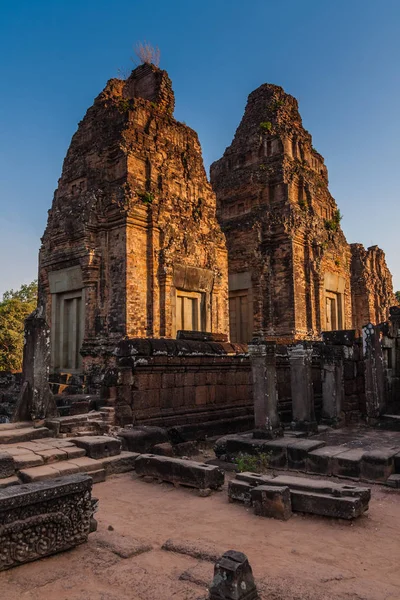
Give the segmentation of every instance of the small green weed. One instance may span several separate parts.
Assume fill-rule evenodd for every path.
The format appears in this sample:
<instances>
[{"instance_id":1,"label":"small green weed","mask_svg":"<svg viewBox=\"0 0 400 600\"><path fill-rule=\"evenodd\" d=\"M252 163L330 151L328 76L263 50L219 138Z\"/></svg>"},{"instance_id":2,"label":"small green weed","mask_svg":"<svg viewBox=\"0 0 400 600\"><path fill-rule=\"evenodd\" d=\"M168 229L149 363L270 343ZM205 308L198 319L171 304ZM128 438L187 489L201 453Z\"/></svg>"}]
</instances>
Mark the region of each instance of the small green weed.
<instances>
[{"instance_id":1,"label":"small green weed","mask_svg":"<svg viewBox=\"0 0 400 600\"><path fill-rule=\"evenodd\" d=\"M271 131L272 127L272 123L269 121L265 121L267 122L261 122L260 124L260 128L267 131Z\"/></svg>"},{"instance_id":2,"label":"small green weed","mask_svg":"<svg viewBox=\"0 0 400 600\"><path fill-rule=\"evenodd\" d=\"M268 469L271 455L271 453L261 453L256 455L252 455L244 453L240 453L235 457L234 461L238 468L238 472L248 472L263 473Z\"/></svg>"}]
</instances>

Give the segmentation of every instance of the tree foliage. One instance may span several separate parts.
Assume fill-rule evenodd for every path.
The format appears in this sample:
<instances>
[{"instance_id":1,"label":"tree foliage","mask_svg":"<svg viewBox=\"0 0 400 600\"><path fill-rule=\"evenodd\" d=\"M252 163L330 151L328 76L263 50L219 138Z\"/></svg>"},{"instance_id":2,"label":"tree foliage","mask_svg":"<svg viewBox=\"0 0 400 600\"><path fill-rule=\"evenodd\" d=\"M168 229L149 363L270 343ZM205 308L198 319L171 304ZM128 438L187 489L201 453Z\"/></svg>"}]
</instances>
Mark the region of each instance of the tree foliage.
<instances>
[{"instance_id":1,"label":"tree foliage","mask_svg":"<svg viewBox=\"0 0 400 600\"><path fill-rule=\"evenodd\" d=\"M400 305L400 291L396 291L395 294L396 300L399 305Z\"/></svg>"},{"instance_id":2,"label":"tree foliage","mask_svg":"<svg viewBox=\"0 0 400 600\"><path fill-rule=\"evenodd\" d=\"M24 337L24 321L29 314L36 308L37 300L37 281L31 283L22 285L19 290L12 290L6 291L0 304L0 371L20 371L22 368L22 360Z\"/></svg>"}]
</instances>

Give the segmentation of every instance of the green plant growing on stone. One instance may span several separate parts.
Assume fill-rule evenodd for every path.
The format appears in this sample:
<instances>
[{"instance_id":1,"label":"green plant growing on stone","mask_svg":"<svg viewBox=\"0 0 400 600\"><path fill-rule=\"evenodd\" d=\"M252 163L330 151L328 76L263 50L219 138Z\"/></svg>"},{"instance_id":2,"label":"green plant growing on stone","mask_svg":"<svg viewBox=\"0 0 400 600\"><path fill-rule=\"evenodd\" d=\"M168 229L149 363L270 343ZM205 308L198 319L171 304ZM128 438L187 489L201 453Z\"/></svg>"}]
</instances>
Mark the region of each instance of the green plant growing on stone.
<instances>
[{"instance_id":1,"label":"green plant growing on stone","mask_svg":"<svg viewBox=\"0 0 400 600\"><path fill-rule=\"evenodd\" d=\"M260 124L260 128L263 130L267 131L271 131L272 129L272 123L269 121L265 121L267 122L261 122Z\"/></svg>"},{"instance_id":2,"label":"green plant growing on stone","mask_svg":"<svg viewBox=\"0 0 400 600\"><path fill-rule=\"evenodd\" d=\"M269 467L271 453L262 453L255 455L244 453L240 453L235 457L234 461L238 468L238 472L247 472L262 473L266 471Z\"/></svg>"},{"instance_id":3,"label":"green plant growing on stone","mask_svg":"<svg viewBox=\"0 0 400 600\"><path fill-rule=\"evenodd\" d=\"M300 199L298 202L298 204L301 210L304 211L306 210L307 206L307 205L304 199Z\"/></svg>"},{"instance_id":4,"label":"green plant growing on stone","mask_svg":"<svg viewBox=\"0 0 400 600\"><path fill-rule=\"evenodd\" d=\"M337 267L340 267L341 263L339 259L337 257L334 262Z\"/></svg>"},{"instance_id":5,"label":"green plant growing on stone","mask_svg":"<svg viewBox=\"0 0 400 600\"><path fill-rule=\"evenodd\" d=\"M137 192L138 197L139 197L144 204L152 204L154 199L154 195L150 192L146 191L144 192Z\"/></svg>"},{"instance_id":6,"label":"green plant growing on stone","mask_svg":"<svg viewBox=\"0 0 400 600\"><path fill-rule=\"evenodd\" d=\"M330 219L325 219L324 223L326 231L330 231L334 232L337 231L338 228L342 219L342 214L341 216L340 210L336 210L332 218Z\"/></svg>"}]
</instances>

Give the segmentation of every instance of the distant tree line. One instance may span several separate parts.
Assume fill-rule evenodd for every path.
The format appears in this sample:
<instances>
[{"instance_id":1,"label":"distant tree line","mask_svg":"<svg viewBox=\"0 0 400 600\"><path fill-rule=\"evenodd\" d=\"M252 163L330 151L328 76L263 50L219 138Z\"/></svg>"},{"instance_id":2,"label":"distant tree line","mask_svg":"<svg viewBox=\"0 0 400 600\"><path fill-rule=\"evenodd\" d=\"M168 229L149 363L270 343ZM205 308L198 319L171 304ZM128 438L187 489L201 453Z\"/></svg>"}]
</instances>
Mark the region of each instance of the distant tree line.
<instances>
[{"instance_id":1,"label":"distant tree line","mask_svg":"<svg viewBox=\"0 0 400 600\"><path fill-rule=\"evenodd\" d=\"M36 308L37 302L37 280L31 283L22 285L18 291L11 290L6 291L0 304L0 371L9 371L14 372L21 371L22 367L22 362L24 338L24 322L27 316Z\"/></svg>"},{"instance_id":2,"label":"distant tree line","mask_svg":"<svg viewBox=\"0 0 400 600\"><path fill-rule=\"evenodd\" d=\"M396 299L399 305L400 305L400 291L396 291L395 294Z\"/></svg>"}]
</instances>

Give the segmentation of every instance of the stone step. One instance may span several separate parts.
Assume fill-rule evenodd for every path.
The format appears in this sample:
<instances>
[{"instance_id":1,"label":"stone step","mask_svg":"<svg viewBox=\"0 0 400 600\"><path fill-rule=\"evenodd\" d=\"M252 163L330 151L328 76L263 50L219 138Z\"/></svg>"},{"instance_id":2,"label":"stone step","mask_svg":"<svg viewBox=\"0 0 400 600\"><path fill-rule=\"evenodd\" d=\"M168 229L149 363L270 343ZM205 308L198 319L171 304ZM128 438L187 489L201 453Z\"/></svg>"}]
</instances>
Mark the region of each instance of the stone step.
<instances>
[{"instance_id":1,"label":"stone step","mask_svg":"<svg viewBox=\"0 0 400 600\"><path fill-rule=\"evenodd\" d=\"M122 452L121 454L103 459L96 460L85 456L71 459L57 463L43 465L25 469L19 470L19 478L22 483L26 483L49 480L64 475L78 473L85 473L93 477L93 482L97 483L104 480L106 476L134 470L134 464L138 454L130 452Z\"/></svg>"},{"instance_id":2,"label":"stone step","mask_svg":"<svg viewBox=\"0 0 400 600\"><path fill-rule=\"evenodd\" d=\"M5 428L0 428L0 444L13 444L19 442L29 441L44 438L51 437L52 434L48 427L40 427L34 428L31 423L30 426L23 427Z\"/></svg>"}]
</instances>

